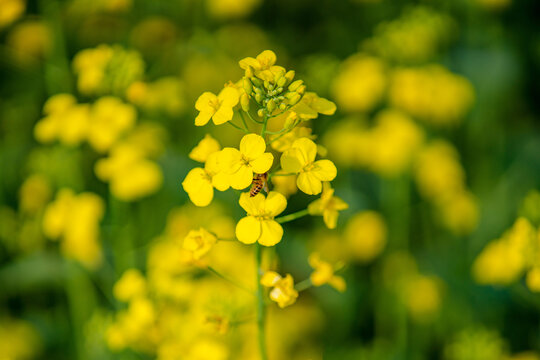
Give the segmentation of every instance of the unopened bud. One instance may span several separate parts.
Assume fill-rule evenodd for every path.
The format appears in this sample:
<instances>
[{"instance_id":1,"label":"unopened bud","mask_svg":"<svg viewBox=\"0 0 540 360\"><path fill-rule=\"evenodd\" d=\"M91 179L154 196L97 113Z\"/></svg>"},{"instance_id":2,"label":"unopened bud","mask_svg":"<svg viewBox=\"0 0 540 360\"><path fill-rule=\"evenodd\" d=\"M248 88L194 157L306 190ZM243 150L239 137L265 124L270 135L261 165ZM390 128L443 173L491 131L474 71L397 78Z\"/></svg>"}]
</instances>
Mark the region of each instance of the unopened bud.
<instances>
[{"instance_id":1,"label":"unopened bud","mask_svg":"<svg viewBox=\"0 0 540 360\"><path fill-rule=\"evenodd\" d=\"M280 77L276 82L276 83L278 87L278 88L282 88L287 83L287 79L284 77Z\"/></svg>"},{"instance_id":2,"label":"unopened bud","mask_svg":"<svg viewBox=\"0 0 540 360\"><path fill-rule=\"evenodd\" d=\"M295 76L295 72L294 70L290 70L283 76L286 78L287 82L287 84L290 84L293 80Z\"/></svg>"},{"instance_id":3,"label":"unopened bud","mask_svg":"<svg viewBox=\"0 0 540 360\"><path fill-rule=\"evenodd\" d=\"M303 81L301 80L297 80L288 86L289 91L296 91L303 83Z\"/></svg>"},{"instance_id":4,"label":"unopened bud","mask_svg":"<svg viewBox=\"0 0 540 360\"><path fill-rule=\"evenodd\" d=\"M296 112L291 112L285 121L284 126L284 128L289 129L290 129L295 126L298 119L298 114L297 116Z\"/></svg>"},{"instance_id":5,"label":"unopened bud","mask_svg":"<svg viewBox=\"0 0 540 360\"><path fill-rule=\"evenodd\" d=\"M302 86L299 86L296 90L297 93L301 95L303 95L304 94L306 90L306 86L304 85L300 85Z\"/></svg>"},{"instance_id":6,"label":"unopened bud","mask_svg":"<svg viewBox=\"0 0 540 360\"><path fill-rule=\"evenodd\" d=\"M290 96L288 96L287 97L289 101L289 105L292 106L296 105L300 100L301 99L301 95L295 92L294 93L289 93L288 95L290 94Z\"/></svg>"},{"instance_id":7,"label":"unopened bud","mask_svg":"<svg viewBox=\"0 0 540 360\"><path fill-rule=\"evenodd\" d=\"M255 94L255 99L257 103L262 103L260 102L264 99L263 98L262 94L258 93Z\"/></svg>"},{"instance_id":8,"label":"unopened bud","mask_svg":"<svg viewBox=\"0 0 540 360\"><path fill-rule=\"evenodd\" d=\"M269 113L271 114L276 108L276 104L273 99L270 99L267 104L266 107Z\"/></svg>"},{"instance_id":9,"label":"unopened bud","mask_svg":"<svg viewBox=\"0 0 540 360\"><path fill-rule=\"evenodd\" d=\"M285 110L287 108L287 104L283 102L281 102L279 106L280 111L281 110Z\"/></svg>"},{"instance_id":10,"label":"unopened bud","mask_svg":"<svg viewBox=\"0 0 540 360\"><path fill-rule=\"evenodd\" d=\"M250 66L248 66L245 72L245 76L249 78L253 78L254 76L254 71L252 67Z\"/></svg>"},{"instance_id":11,"label":"unopened bud","mask_svg":"<svg viewBox=\"0 0 540 360\"><path fill-rule=\"evenodd\" d=\"M252 82L253 86L257 88L261 88L263 84L261 80L255 77L250 77L250 81Z\"/></svg>"},{"instance_id":12,"label":"unopened bud","mask_svg":"<svg viewBox=\"0 0 540 360\"><path fill-rule=\"evenodd\" d=\"M263 117L264 115L264 111L263 109L259 109L257 113L257 114L259 117Z\"/></svg>"},{"instance_id":13,"label":"unopened bud","mask_svg":"<svg viewBox=\"0 0 540 360\"><path fill-rule=\"evenodd\" d=\"M241 107L243 111L248 112L250 107L250 105L249 96L245 93L241 95L240 101Z\"/></svg>"},{"instance_id":14,"label":"unopened bud","mask_svg":"<svg viewBox=\"0 0 540 360\"><path fill-rule=\"evenodd\" d=\"M244 78L243 81L243 87L245 91L247 94L251 94L253 90L253 88L252 84L250 80L246 78Z\"/></svg>"}]
</instances>

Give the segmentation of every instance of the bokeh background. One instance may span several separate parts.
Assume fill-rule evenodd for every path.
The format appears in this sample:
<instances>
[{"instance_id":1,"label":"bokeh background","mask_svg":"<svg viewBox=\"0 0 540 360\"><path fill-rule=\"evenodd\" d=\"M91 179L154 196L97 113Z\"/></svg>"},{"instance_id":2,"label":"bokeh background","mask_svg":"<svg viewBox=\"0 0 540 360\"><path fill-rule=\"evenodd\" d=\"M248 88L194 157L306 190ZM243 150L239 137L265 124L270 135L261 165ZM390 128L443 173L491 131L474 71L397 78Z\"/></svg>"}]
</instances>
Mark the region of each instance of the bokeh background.
<instances>
[{"instance_id":1,"label":"bokeh background","mask_svg":"<svg viewBox=\"0 0 540 360\"><path fill-rule=\"evenodd\" d=\"M0 359L186 359L195 360L258 359L252 299L223 280L183 259L182 240L189 230L202 225L233 238L235 223L243 214L233 193L218 193L211 207L195 208L180 185L188 171L197 164L187 156L207 132L229 147L238 143L240 135L233 127L194 127L194 102L203 91L218 92L226 82L243 77L237 61L267 49L275 50L279 64L295 71L311 90L336 103L338 112L307 123L338 168L335 193L349 204L334 230L326 229L320 217L307 217L288 224L284 239L276 248L280 271L301 280L309 276L308 254L317 251L332 261L347 264L338 272L348 283L344 294L326 286L303 291L296 304L284 309L269 305L267 340L271 359L361 359L540 360L540 194L539 69L540 61L539 4L532 0L151 0L0 0ZM207 262L246 285L254 286L252 249L237 242L218 243ZM302 210L311 201L306 194L289 199L291 210ZM285 182L270 184L287 195L291 189Z\"/></svg>"}]
</instances>

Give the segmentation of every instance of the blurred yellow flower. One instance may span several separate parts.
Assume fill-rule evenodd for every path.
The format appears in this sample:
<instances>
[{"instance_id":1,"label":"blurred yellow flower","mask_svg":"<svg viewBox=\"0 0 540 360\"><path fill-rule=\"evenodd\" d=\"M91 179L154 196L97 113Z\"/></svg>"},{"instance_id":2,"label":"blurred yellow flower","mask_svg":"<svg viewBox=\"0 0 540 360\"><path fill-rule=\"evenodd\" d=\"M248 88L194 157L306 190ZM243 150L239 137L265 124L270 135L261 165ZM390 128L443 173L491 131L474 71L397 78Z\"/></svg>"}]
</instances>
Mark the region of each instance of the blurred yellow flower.
<instances>
[{"instance_id":1,"label":"blurred yellow flower","mask_svg":"<svg viewBox=\"0 0 540 360\"><path fill-rule=\"evenodd\" d=\"M108 150L115 144L122 134L131 129L135 125L136 117L136 112L133 106L128 104L124 104L120 99L113 97L108 96L99 98L92 106L88 132L88 142L97 152L104 152Z\"/></svg>"},{"instance_id":2,"label":"blurred yellow flower","mask_svg":"<svg viewBox=\"0 0 540 360\"><path fill-rule=\"evenodd\" d=\"M283 279L278 273L271 271L266 271L261 278L261 283L263 286L272 288L269 293L270 299L278 303L279 307L282 308L289 306L295 303L298 296L298 292L294 289L294 281L291 275L287 274Z\"/></svg>"},{"instance_id":3,"label":"blurred yellow flower","mask_svg":"<svg viewBox=\"0 0 540 360\"><path fill-rule=\"evenodd\" d=\"M316 138L316 135L312 135L312 129L307 127L301 126L297 126L290 131L283 134L270 136L270 141L271 147L275 150L279 152L283 152L287 150L291 147L295 140L299 139L304 137L313 140Z\"/></svg>"},{"instance_id":4,"label":"blurred yellow flower","mask_svg":"<svg viewBox=\"0 0 540 360\"><path fill-rule=\"evenodd\" d=\"M14 58L22 65L27 65L45 58L50 52L52 48L52 35L51 30L44 22L36 20L29 20L17 25L8 35L6 42L8 46L14 50ZM0 7L3 11L2 5L0 1Z\"/></svg>"},{"instance_id":5,"label":"blurred yellow flower","mask_svg":"<svg viewBox=\"0 0 540 360\"><path fill-rule=\"evenodd\" d=\"M357 54L352 56L344 61L339 72L335 78L332 87L333 95L341 110L345 112L366 112L370 110L380 102L385 91L387 82L385 65L380 59L362 54Z\"/></svg>"},{"instance_id":6,"label":"blurred yellow flower","mask_svg":"<svg viewBox=\"0 0 540 360\"><path fill-rule=\"evenodd\" d=\"M334 195L334 189L332 189L329 183L325 183L323 187L321 198L310 203L308 207L309 214L314 216L317 215L322 215L325 224L329 229L333 229L336 227L339 214L339 211L344 210L348 208L348 204L338 197Z\"/></svg>"},{"instance_id":7,"label":"blurred yellow flower","mask_svg":"<svg viewBox=\"0 0 540 360\"><path fill-rule=\"evenodd\" d=\"M102 199L96 195L91 193L82 193L76 196L71 189L63 189L58 192L55 200L46 207L43 219L43 230L46 236L55 240L61 238L60 248L65 257L74 259L80 262L89 269L94 269L100 265L102 257L99 241L99 221L103 218L104 212L104 204Z\"/></svg>"},{"instance_id":8,"label":"blurred yellow flower","mask_svg":"<svg viewBox=\"0 0 540 360\"><path fill-rule=\"evenodd\" d=\"M345 230L344 235L347 246L350 251L350 256L355 260L362 262L368 262L380 254L386 245L387 239L387 228L382 216L373 211L364 211L356 214L348 221Z\"/></svg>"},{"instance_id":9,"label":"blurred yellow flower","mask_svg":"<svg viewBox=\"0 0 540 360\"><path fill-rule=\"evenodd\" d=\"M34 174L27 178L21 186L19 193L20 202L19 203L20 209L23 213L30 214L35 214L41 210L48 202L51 196L51 189L50 184L47 178L40 174Z\"/></svg>"},{"instance_id":10,"label":"blurred yellow flower","mask_svg":"<svg viewBox=\"0 0 540 360\"><path fill-rule=\"evenodd\" d=\"M240 242L247 244L251 244L258 241L261 245L268 246L273 246L281 241L283 234L283 227L273 219L286 209L287 202L284 196L278 192L271 191L266 198L260 193L253 197L248 193L242 193L240 197L239 203L243 209L247 212L247 216L241 219L236 226L236 236Z\"/></svg>"},{"instance_id":11,"label":"blurred yellow flower","mask_svg":"<svg viewBox=\"0 0 540 360\"><path fill-rule=\"evenodd\" d=\"M207 124L210 119L212 119L215 125L221 125L231 120L233 116L233 107L237 105L239 100L238 91L232 87L225 87L217 96L210 92L204 92L197 100L195 106L199 113L195 120L195 126L203 126Z\"/></svg>"},{"instance_id":12,"label":"blurred yellow flower","mask_svg":"<svg viewBox=\"0 0 540 360\"><path fill-rule=\"evenodd\" d=\"M476 198L469 191L461 191L449 194L438 200L436 204L445 226L455 234L460 235L470 234L477 226L479 215L479 211Z\"/></svg>"},{"instance_id":13,"label":"blurred yellow flower","mask_svg":"<svg viewBox=\"0 0 540 360\"><path fill-rule=\"evenodd\" d=\"M265 152L266 146L264 139L260 136L255 134L248 134L243 137L240 142L239 150L231 147L227 147L220 151L218 155L218 163L222 171L229 175L230 186L234 189L240 190L245 188L251 184L253 179L253 174L263 174L271 168L273 161L273 156L270 152Z\"/></svg>"},{"instance_id":14,"label":"blurred yellow flower","mask_svg":"<svg viewBox=\"0 0 540 360\"><path fill-rule=\"evenodd\" d=\"M138 269L128 269L123 273L121 278L116 282L113 288L113 293L116 299L121 300L119 301L127 302L135 298L143 296L146 292L147 288L146 280Z\"/></svg>"},{"instance_id":15,"label":"blurred yellow flower","mask_svg":"<svg viewBox=\"0 0 540 360\"><path fill-rule=\"evenodd\" d=\"M527 273L526 278L526 284L530 291L537 293L540 292L540 267L538 266L534 266L534 267L530 269Z\"/></svg>"},{"instance_id":16,"label":"blurred yellow flower","mask_svg":"<svg viewBox=\"0 0 540 360\"><path fill-rule=\"evenodd\" d=\"M334 164L329 160L321 160L315 161L317 153L317 146L313 141L307 138L301 138L294 141L290 149L284 152L280 160L282 168L284 172L298 174L297 183L298 188L305 193L311 195L316 195L322 192L322 181L331 181L337 176L337 170Z\"/></svg>"},{"instance_id":17,"label":"blurred yellow flower","mask_svg":"<svg viewBox=\"0 0 540 360\"><path fill-rule=\"evenodd\" d=\"M345 280L340 276L335 275L335 270L333 266L329 263L322 260L319 253L313 253L309 255L308 261L310 265L314 270L310 276L311 281L314 286L321 286L325 284L328 284L333 287L337 290L341 292L345 291L346 286Z\"/></svg>"},{"instance_id":18,"label":"blurred yellow flower","mask_svg":"<svg viewBox=\"0 0 540 360\"><path fill-rule=\"evenodd\" d=\"M26 360L35 359L39 354L41 350L42 344L39 334L35 327L29 322L22 320L2 317L0 320L0 354L2 360ZM2 6L1 1L0 6Z\"/></svg>"},{"instance_id":19,"label":"blurred yellow flower","mask_svg":"<svg viewBox=\"0 0 540 360\"><path fill-rule=\"evenodd\" d=\"M24 12L26 8L26 0L0 0L0 9L3 9L0 13L0 29L10 24L21 16Z\"/></svg>"},{"instance_id":20,"label":"blurred yellow flower","mask_svg":"<svg viewBox=\"0 0 540 360\"><path fill-rule=\"evenodd\" d=\"M291 111L297 114L300 119L304 121L314 119L318 117L318 114L330 115L334 114L336 110L336 106L333 102L319 96L313 92L306 92L298 104L294 105Z\"/></svg>"},{"instance_id":21,"label":"blurred yellow flower","mask_svg":"<svg viewBox=\"0 0 540 360\"><path fill-rule=\"evenodd\" d=\"M159 166L155 163L145 158L141 150L131 145L120 143L112 149L108 158L98 160L95 165L95 172L98 178L102 180L110 182L110 190L112 194L120 200L129 201L133 201L151 194L157 191L162 184L163 180L162 172Z\"/></svg>"},{"instance_id":22,"label":"blurred yellow flower","mask_svg":"<svg viewBox=\"0 0 540 360\"><path fill-rule=\"evenodd\" d=\"M209 232L205 229L201 227L199 230L191 230L188 234L184 239L183 244L183 248L187 250L193 254L194 259L198 260L209 252L216 243L217 239L215 235Z\"/></svg>"},{"instance_id":23,"label":"blurred yellow flower","mask_svg":"<svg viewBox=\"0 0 540 360\"><path fill-rule=\"evenodd\" d=\"M193 160L198 162L205 163L210 155L220 150L221 148L220 143L209 134L206 134L205 136L198 144L195 148L193 148L189 154L189 157Z\"/></svg>"},{"instance_id":24,"label":"blurred yellow flower","mask_svg":"<svg viewBox=\"0 0 540 360\"><path fill-rule=\"evenodd\" d=\"M431 320L436 315L440 308L442 300L440 285L437 278L418 274L411 277L406 283L404 297L405 295L405 303L413 319L422 322Z\"/></svg>"},{"instance_id":25,"label":"blurred yellow flower","mask_svg":"<svg viewBox=\"0 0 540 360\"><path fill-rule=\"evenodd\" d=\"M297 178L296 176L275 176L275 175L271 177L271 183L274 185L273 190L280 193L286 197L288 197L296 193L297 193L298 189L296 184Z\"/></svg>"},{"instance_id":26,"label":"blurred yellow flower","mask_svg":"<svg viewBox=\"0 0 540 360\"><path fill-rule=\"evenodd\" d=\"M206 0L207 8L210 14L217 18L224 19L245 17L246 16L253 12L255 8L261 4L261 0Z\"/></svg>"}]
</instances>

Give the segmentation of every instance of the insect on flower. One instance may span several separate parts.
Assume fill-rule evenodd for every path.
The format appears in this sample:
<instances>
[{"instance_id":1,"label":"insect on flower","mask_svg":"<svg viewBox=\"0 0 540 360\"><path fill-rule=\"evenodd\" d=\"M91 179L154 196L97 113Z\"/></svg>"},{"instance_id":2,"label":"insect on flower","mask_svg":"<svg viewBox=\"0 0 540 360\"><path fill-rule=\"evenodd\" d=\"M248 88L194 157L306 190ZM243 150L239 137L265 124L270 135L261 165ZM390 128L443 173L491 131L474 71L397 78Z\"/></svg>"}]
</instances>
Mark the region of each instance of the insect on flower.
<instances>
[{"instance_id":1,"label":"insect on flower","mask_svg":"<svg viewBox=\"0 0 540 360\"><path fill-rule=\"evenodd\" d=\"M267 184L268 176L268 172L266 172L262 174L256 174L253 178L253 180L250 191L250 197L253 197L257 195L260 191L264 189L265 192L268 193L268 182Z\"/></svg>"}]
</instances>

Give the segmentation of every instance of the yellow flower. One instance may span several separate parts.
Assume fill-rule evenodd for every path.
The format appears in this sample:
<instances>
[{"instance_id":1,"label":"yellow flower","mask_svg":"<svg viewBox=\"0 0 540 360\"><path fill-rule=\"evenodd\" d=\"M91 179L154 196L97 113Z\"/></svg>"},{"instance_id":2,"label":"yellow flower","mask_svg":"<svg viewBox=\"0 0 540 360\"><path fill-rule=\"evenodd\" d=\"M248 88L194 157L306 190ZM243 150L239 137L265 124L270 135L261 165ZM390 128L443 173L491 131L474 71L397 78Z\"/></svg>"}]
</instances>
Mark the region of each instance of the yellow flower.
<instances>
[{"instance_id":1,"label":"yellow flower","mask_svg":"<svg viewBox=\"0 0 540 360\"><path fill-rule=\"evenodd\" d=\"M283 233L283 229L279 223L274 220L274 217L286 209L287 202L284 196L278 192L271 191L266 198L260 193L254 197L250 197L249 193L242 193L240 197L239 203L243 209L247 212L247 216L241 219L236 226L236 236L241 243L251 244L257 241L262 245L267 246L273 246L281 241Z\"/></svg>"},{"instance_id":2,"label":"yellow flower","mask_svg":"<svg viewBox=\"0 0 540 360\"><path fill-rule=\"evenodd\" d=\"M51 196L51 188L48 179L42 175L38 174L34 174L26 179L19 190L20 206L21 211L28 214L37 214L47 203Z\"/></svg>"},{"instance_id":3,"label":"yellow flower","mask_svg":"<svg viewBox=\"0 0 540 360\"><path fill-rule=\"evenodd\" d=\"M215 139L209 134L206 134L205 136L198 144L195 148L193 148L189 155L190 158L195 161L202 162L202 163L206 162L209 156L210 155L220 150L221 148L219 142Z\"/></svg>"},{"instance_id":4,"label":"yellow flower","mask_svg":"<svg viewBox=\"0 0 540 360\"><path fill-rule=\"evenodd\" d=\"M45 235L52 239L62 239L61 244L61 251L66 257L74 259L80 262L89 269L94 269L101 263L101 247L99 243L99 222L102 218L104 214L104 205L103 200L96 195L91 193L82 193L76 196L71 189L63 189L58 194L55 201L49 204L45 210L43 218L43 228Z\"/></svg>"},{"instance_id":5,"label":"yellow flower","mask_svg":"<svg viewBox=\"0 0 540 360\"><path fill-rule=\"evenodd\" d=\"M210 251L212 247L216 244L217 240L216 236L209 232L205 229L201 227L199 230L191 230L185 238L184 237L183 248L189 251L193 254L194 259L199 259Z\"/></svg>"},{"instance_id":6,"label":"yellow flower","mask_svg":"<svg viewBox=\"0 0 540 360\"><path fill-rule=\"evenodd\" d=\"M277 59L275 53L270 50L265 50L255 57L257 58L247 57L239 61L239 65L242 69L246 70L246 76L251 69L254 75L262 80L273 81L275 72L276 72L283 68L279 66L274 66Z\"/></svg>"},{"instance_id":7,"label":"yellow flower","mask_svg":"<svg viewBox=\"0 0 540 360\"><path fill-rule=\"evenodd\" d=\"M8 25L14 21L21 16L24 12L26 8L26 1L22 0L0 0L0 7L2 10L0 13L0 29Z\"/></svg>"},{"instance_id":8,"label":"yellow flower","mask_svg":"<svg viewBox=\"0 0 540 360\"><path fill-rule=\"evenodd\" d=\"M292 108L292 109L298 116L301 120L308 120L317 118L319 113L326 115L332 115L336 112L336 107L335 103L324 98L320 97L314 92L306 92L299 103Z\"/></svg>"},{"instance_id":9,"label":"yellow flower","mask_svg":"<svg viewBox=\"0 0 540 360\"><path fill-rule=\"evenodd\" d=\"M283 152L291 148L294 141L298 139L303 137L308 138L313 140L317 137L312 134L312 129L302 126L298 126L289 132L288 132L283 135L274 135L270 136L271 143L271 147L276 151Z\"/></svg>"},{"instance_id":10,"label":"yellow flower","mask_svg":"<svg viewBox=\"0 0 540 360\"><path fill-rule=\"evenodd\" d=\"M313 253L309 255L308 261L311 267L314 268L314 272L310 276L311 281L314 286L321 286L325 284L329 284L337 290L341 292L345 291L346 287L345 280L340 276L335 275L333 266L329 263L324 261L320 259L320 254L316 253Z\"/></svg>"},{"instance_id":11,"label":"yellow flower","mask_svg":"<svg viewBox=\"0 0 540 360\"><path fill-rule=\"evenodd\" d=\"M281 167L287 173L293 173L298 174L297 183L298 188L305 193L311 195L315 195L321 193L322 189L322 181L331 181L337 176L337 170L334 164L329 160L322 160L314 161L317 154L317 146L313 141L307 138L300 138L294 142L290 149L283 153L281 160Z\"/></svg>"},{"instance_id":12,"label":"yellow flower","mask_svg":"<svg viewBox=\"0 0 540 360\"><path fill-rule=\"evenodd\" d=\"M341 198L334 196L334 189L332 189L329 183L325 183L323 187L321 198L309 204L308 209L310 215L322 215L325 224L329 229L333 229L336 227L340 209L341 210L344 210L348 208L348 204L344 202Z\"/></svg>"},{"instance_id":13,"label":"yellow flower","mask_svg":"<svg viewBox=\"0 0 540 360\"><path fill-rule=\"evenodd\" d=\"M526 283L528 288L533 292L540 292L540 267L536 266L535 266L528 271L526 278Z\"/></svg>"},{"instance_id":14,"label":"yellow flower","mask_svg":"<svg viewBox=\"0 0 540 360\"><path fill-rule=\"evenodd\" d=\"M204 168L197 167L190 171L182 183L183 188L187 192L190 199L196 206L204 207L210 204L213 198L214 191L212 190L215 188L221 191L226 191L229 187L229 177L222 172L220 172L217 161L218 155L216 151L208 157Z\"/></svg>"},{"instance_id":15,"label":"yellow flower","mask_svg":"<svg viewBox=\"0 0 540 360\"><path fill-rule=\"evenodd\" d=\"M368 262L381 253L385 246L386 242L387 229L383 219L379 214L373 211L363 211L353 216L348 222L345 229L344 236L352 258L361 262Z\"/></svg>"},{"instance_id":16,"label":"yellow flower","mask_svg":"<svg viewBox=\"0 0 540 360\"><path fill-rule=\"evenodd\" d=\"M146 293L146 281L144 277L139 270L135 269L128 269L123 273L121 278L116 282L113 288L113 293L116 299L124 302L128 302L132 299L142 296Z\"/></svg>"},{"instance_id":17,"label":"yellow flower","mask_svg":"<svg viewBox=\"0 0 540 360\"><path fill-rule=\"evenodd\" d=\"M288 197L293 194L297 193L298 189L296 185L297 176L272 176L271 181L273 185L273 190L282 194L286 197Z\"/></svg>"},{"instance_id":18,"label":"yellow flower","mask_svg":"<svg viewBox=\"0 0 540 360\"><path fill-rule=\"evenodd\" d=\"M417 274L407 281L402 295L409 311L414 319L421 322L430 320L436 315L441 305L442 298L440 281L435 277L433 277Z\"/></svg>"},{"instance_id":19,"label":"yellow flower","mask_svg":"<svg viewBox=\"0 0 540 360\"><path fill-rule=\"evenodd\" d=\"M144 158L143 152L138 148L129 144L119 144L113 148L109 157L98 161L95 166L95 173L99 179L110 182L110 190L113 195L121 200L128 201L132 201L151 194L157 191L161 185L163 180L163 176L160 167L155 163Z\"/></svg>"},{"instance_id":20,"label":"yellow flower","mask_svg":"<svg viewBox=\"0 0 540 360\"><path fill-rule=\"evenodd\" d=\"M295 290L294 285L294 281L291 275L287 274L284 278L277 273L272 271L268 271L261 277L261 284L266 287L273 287L269 295L271 300L275 301L279 305L280 309L295 303L298 296L298 291Z\"/></svg>"},{"instance_id":21,"label":"yellow flower","mask_svg":"<svg viewBox=\"0 0 540 360\"><path fill-rule=\"evenodd\" d=\"M273 155L270 153L265 153L266 145L264 140L261 136L254 134L247 134L241 140L239 150L234 148L226 147L218 154L218 162L221 170L229 175L230 186L235 189L244 189L252 183L254 173L259 174L263 174L269 170L273 162Z\"/></svg>"},{"instance_id":22,"label":"yellow flower","mask_svg":"<svg viewBox=\"0 0 540 360\"><path fill-rule=\"evenodd\" d=\"M239 100L238 91L232 87L225 87L217 96L210 92L204 92L197 100L195 106L199 113L195 120L195 126L203 126L207 124L211 118L215 125L221 125L231 120L233 116L233 107L237 105Z\"/></svg>"},{"instance_id":23,"label":"yellow flower","mask_svg":"<svg viewBox=\"0 0 540 360\"><path fill-rule=\"evenodd\" d=\"M110 149L123 133L130 129L134 126L136 119L136 113L135 108L131 105L125 104L118 98L108 96L103 97L96 101L92 107L91 115L88 132L88 142L97 152L104 152Z\"/></svg>"}]
</instances>

